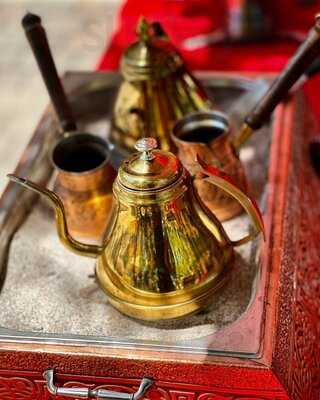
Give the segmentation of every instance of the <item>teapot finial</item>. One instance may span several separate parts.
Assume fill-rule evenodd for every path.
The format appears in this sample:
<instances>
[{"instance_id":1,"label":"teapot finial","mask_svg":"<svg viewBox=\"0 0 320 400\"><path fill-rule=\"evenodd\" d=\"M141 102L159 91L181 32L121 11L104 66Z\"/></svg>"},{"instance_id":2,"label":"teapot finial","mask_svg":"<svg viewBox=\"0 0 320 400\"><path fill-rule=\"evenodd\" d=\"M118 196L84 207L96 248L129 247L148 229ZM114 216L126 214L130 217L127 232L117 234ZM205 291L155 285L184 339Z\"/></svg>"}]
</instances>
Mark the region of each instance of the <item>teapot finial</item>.
<instances>
[{"instance_id":1,"label":"teapot finial","mask_svg":"<svg viewBox=\"0 0 320 400\"><path fill-rule=\"evenodd\" d=\"M158 147L157 141L156 139L151 137L146 137L148 138L143 138L138 140L135 145L135 149L142 153L140 157L140 159L145 161L149 161L155 158L155 156L152 151Z\"/></svg>"},{"instance_id":2,"label":"teapot finial","mask_svg":"<svg viewBox=\"0 0 320 400\"><path fill-rule=\"evenodd\" d=\"M142 42L147 42L150 38L150 34L149 30L150 28L149 24L144 16L141 16L139 19L137 26L136 32L139 38Z\"/></svg>"}]
</instances>

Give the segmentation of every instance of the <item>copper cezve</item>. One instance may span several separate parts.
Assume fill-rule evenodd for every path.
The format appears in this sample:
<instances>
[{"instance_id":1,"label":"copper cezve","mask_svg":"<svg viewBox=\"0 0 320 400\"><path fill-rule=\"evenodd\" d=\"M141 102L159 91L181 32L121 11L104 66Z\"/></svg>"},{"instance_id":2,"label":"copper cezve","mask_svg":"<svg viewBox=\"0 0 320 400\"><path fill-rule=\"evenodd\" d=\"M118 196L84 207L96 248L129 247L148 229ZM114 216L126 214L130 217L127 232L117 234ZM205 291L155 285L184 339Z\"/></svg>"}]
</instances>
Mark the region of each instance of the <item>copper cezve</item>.
<instances>
[{"instance_id":1,"label":"copper cezve","mask_svg":"<svg viewBox=\"0 0 320 400\"><path fill-rule=\"evenodd\" d=\"M54 189L62 199L66 213L69 231L78 238L90 239L95 242L100 242L108 219L112 211L112 184L116 174L110 163L110 147L106 141L94 135L83 132L78 132L74 116L56 69L47 38L45 30L42 25L40 17L31 13L27 13L22 20L22 24L29 42L34 54L63 132L55 143L51 152L51 160L57 172Z\"/></svg>"},{"instance_id":2,"label":"copper cezve","mask_svg":"<svg viewBox=\"0 0 320 400\"><path fill-rule=\"evenodd\" d=\"M180 119L175 125L172 132L172 138L177 148L177 154L184 165L195 179L195 185L199 195L208 208L223 221L241 213L241 208L237 202L228 195L213 187L208 185L199 172L199 165L196 160L197 154L207 163L217 166L231 176L240 188L246 191L248 187L243 166L239 158L239 151L242 146L255 130L259 129L268 119L276 106L284 97L295 82L312 62L320 54L320 15L317 15L315 25L310 31L306 39L283 71L274 82L258 104L247 116L239 132L235 133L230 130L227 115L217 111L204 110L191 113Z\"/></svg>"}]
</instances>

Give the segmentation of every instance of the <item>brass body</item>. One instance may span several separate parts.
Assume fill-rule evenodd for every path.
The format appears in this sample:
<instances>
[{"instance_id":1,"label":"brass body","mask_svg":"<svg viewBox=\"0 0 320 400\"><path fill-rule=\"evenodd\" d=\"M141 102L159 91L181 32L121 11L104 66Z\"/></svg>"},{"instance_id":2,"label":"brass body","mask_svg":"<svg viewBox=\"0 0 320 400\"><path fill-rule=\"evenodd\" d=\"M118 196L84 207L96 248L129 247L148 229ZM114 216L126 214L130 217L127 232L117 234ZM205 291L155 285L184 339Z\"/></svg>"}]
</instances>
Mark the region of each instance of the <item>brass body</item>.
<instances>
[{"instance_id":1,"label":"brass body","mask_svg":"<svg viewBox=\"0 0 320 400\"><path fill-rule=\"evenodd\" d=\"M202 111L190 114L178 121L173 129L172 139L176 146L178 157L194 179L194 186L199 196L205 205L222 221L227 220L243 212L243 209L238 201L224 191L210 184L201 172L201 167L197 161L197 155L206 163L220 168L232 178L240 189L246 192L248 191L248 186L243 166L234 147L230 134L230 129L227 118L223 113L214 111ZM212 133L212 137L208 136L206 142L184 140L185 136L200 128L207 129L207 134ZM221 133L216 136L217 131Z\"/></svg>"},{"instance_id":2,"label":"brass body","mask_svg":"<svg viewBox=\"0 0 320 400\"><path fill-rule=\"evenodd\" d=\"M196 312L205 307L212 301L212 294L225 282L232 267L234 255L233 247L245 243L254 238L264 229L261 216L253 201L244 193L213 168L203 164L203 172L208 182L225 190L237 199L245 209L252 220L255 228L252 233L237 241L231 241L219 221L199 200L193 189L191 177L174 154L154 149L156 141L150 138L138 141L136 147L142 154L136 153L121 165L113 187L115 203L115 212L106 230L102 246L85 244L75 240L69 234L62 202L56 194L33 183L11 175L11 179L47 197L53 205L56 211L58 234L63 244L73 251L84 255L97 257L96 275L101 286L114 306L126 315L145 320L157 320L177 318Z\"/></svg>"},{"instance_id":3,"label":"brass body","mask_svg":"<svg viewBox=\"0 0 320 400\"><path fill-rule=\"evenodd\" d=\"M119 89L115 104L110 139L120 148L130 152L134 151L134 146L137 140L151 134L157 139L160 148L164 150L175 150L169 134L175 121L188 113L201 109L211 109L213 105L200 84L187 69L180 55L174 50L167 37L159 39L150 32L150 26L145 20L141 20L137 28L139 39L124 52L121 61L121 70L124 80Z\"/></svg>"},{"instance_id":4,"label":"brass body","mask_svg":"<svg viewBox=\"0 0 320 400\"><path fill-rule=\"evenodd\" d=\"M195 199L189 175L185 172L172 188L155 192L136 194L125 190L118 181L113 185L117 206L116 219L113 226L106 236L106 247L98 260L96 273L101 286L108 296L112 304L121 311L133 317L149 320L175 318L192 313L206 306L210 302L212 293L224 283L233 263L233 249L221 225L211 227L209 222L207 227L204 222L208 216Z\"/></svg>"}]
</instances>

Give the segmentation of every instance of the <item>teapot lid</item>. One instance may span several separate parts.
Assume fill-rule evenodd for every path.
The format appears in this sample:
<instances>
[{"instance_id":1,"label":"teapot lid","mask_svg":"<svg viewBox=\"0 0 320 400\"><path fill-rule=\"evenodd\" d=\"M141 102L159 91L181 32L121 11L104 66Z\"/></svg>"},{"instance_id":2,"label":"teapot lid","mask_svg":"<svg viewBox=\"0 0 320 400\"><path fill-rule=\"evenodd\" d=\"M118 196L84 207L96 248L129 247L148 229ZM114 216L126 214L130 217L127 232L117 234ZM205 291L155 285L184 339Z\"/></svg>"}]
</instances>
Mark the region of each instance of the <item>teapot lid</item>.
<instances>
[{"instance_id":1,"label":"teapot lid","mask_svg":"<svg viewBox=\"0 0 320 400\"><path fill-rule=\"evenodd\" d=\"M138 41L129 46L125 52L121 60L121 70L124 77L127 81L147 80L164 78L175 71L178 66L175 58L171 53L161 46L157 46L150 33L150 25L143 17L138 21L137 29Z\"/></svg>"},{"instance_id":2,"label":"teapot lid","mask_svg":"<svg viewBox=\"0 0 320 400\"><path fill-rule=\"evenodd\" d=\"M164 188L177 180L181 175L183 171L183 166L175 155L169 152L161 150L156 150L157 146L157 141L153 138L149 137L147 138L143 138L137 141L135 147L138 151L138 153L133 154L129 159L125 160L119 168L118 177L119 182L128 189L139 190L152 190Z\"/></svg>"}]
</instances>

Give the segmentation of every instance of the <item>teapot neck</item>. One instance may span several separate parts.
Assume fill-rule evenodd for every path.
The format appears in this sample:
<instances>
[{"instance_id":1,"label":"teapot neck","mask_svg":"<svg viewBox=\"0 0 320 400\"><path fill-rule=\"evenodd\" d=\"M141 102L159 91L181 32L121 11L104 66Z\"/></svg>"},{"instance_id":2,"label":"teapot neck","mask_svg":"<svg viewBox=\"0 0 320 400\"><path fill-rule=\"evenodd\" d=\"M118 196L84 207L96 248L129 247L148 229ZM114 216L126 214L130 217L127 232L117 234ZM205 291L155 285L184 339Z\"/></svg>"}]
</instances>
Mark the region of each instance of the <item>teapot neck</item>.
<instances>
[{"instance_id":1,"label":"teapot neck","mask_svg":"<svg viewBox=\"0 0 320 400\"><path fill-rule=\"evenodd\" d=\"M155 190L134 190L125 188L117 178L113 187L115 197L120 204L131 207L135 211L141 208L152 207L157 207L165 215L170 208L174 212L178 212L182 211L181 206L181 199L187 203L191 203L189 206L195 211L194 218L202 222L206 227L215 237L222 247L231 243L221 223L207 208L196 194L193 187L192 179L188 171L185 168L180 178L172 184L164 188Z\"/></svg>"},{"instance_id":2,"label":"teapot neck","mask_svg":"<svg viewBox=\"0 0 320 400\"><path fill-rule=\"evenodd\" d=\"M132 206L138 205L153 204L161 204L167 202L173 201L184 193L188 188L190 176L187 170L185 168L180 176L172 183L168 185L153 189L133 189L123 185L120 180L118 175L113 187L113 191L115 195L119 201Z\"/></svg>"}]
</instances>

